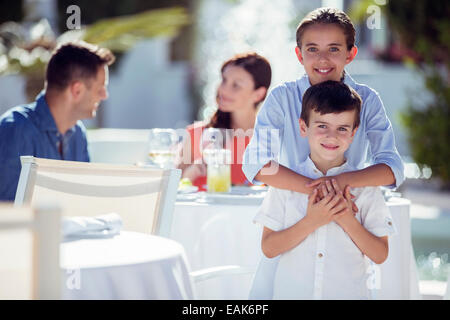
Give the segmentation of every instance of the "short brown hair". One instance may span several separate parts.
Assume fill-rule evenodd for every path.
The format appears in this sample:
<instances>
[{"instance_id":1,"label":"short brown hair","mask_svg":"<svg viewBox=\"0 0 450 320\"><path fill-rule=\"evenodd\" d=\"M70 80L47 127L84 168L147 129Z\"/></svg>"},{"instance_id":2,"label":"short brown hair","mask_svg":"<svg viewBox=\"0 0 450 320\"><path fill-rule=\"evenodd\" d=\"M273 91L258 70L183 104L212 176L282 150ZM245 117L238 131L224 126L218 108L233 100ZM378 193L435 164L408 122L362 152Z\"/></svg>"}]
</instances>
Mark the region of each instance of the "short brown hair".
<instances>
[{"instance_id":1,"label":"short brown hair","mask_svg":"<svg viewBox=\"0 0 450 320\"><path fill-rule=\"evenodd\" d=\"M51 57L46 70L46 86L47 90L51 89L62 90L66 88L70 83L76 80L84 80L96 77L99 67L106 65L110 65L115 61L115 57L109 49L99 47L95 45L87 43L83 41L76 41L63 44L56 48Z\"/></svg>"},{"instance_id":2,"label":"short brown hair","mask_svg":"<svg viewBox=\"0 0 450 320\"><path fill-rule=\"evenodd\" d=\"M304 94L302 100L302 109L300 118L304 120L307 126L309 126L310 111L313 110L321 114L338 113L355 110L355 119L353 128L359 127L360 121L360 114L362 102L361 98L355 90L342 82L328 80L324 82L319 83L308 88Z\"/></svg>"},{"instance_id":3,"label":"short brown hair","mask_svg":"<svg viewBox=\"0 0 450 320\"><path fill-rule=\"evenodd\" d=\"M352 22L345 12L341 10L333 8L325 7L316 9L307 14L297 27L296 36L297 46L301 49L301 41L304 31L309 27L313 25L322 24L334 24L340 27L343 31L345 35L346 39L347 49L350 50L355 44L355 34L356 34L354 26Z\"/></svg>"}]
</instances>

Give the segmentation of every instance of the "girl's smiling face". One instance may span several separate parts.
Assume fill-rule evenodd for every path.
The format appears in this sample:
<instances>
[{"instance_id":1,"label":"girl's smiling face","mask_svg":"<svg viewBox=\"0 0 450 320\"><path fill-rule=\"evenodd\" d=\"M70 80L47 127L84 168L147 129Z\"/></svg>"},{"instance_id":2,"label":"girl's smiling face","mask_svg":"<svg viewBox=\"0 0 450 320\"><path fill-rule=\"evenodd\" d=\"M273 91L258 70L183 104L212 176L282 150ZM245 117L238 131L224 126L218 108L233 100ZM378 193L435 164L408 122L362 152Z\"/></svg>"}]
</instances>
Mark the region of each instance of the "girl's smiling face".
<instances>
[{"instance_id":1,"label":"girl's smiling face","mask_svg":"<svg viewBox=\"0 0 450 320\"><path fill-rule=\"evenodd\" d=\"M296 47L296 53L299 60L303 65L312 85L328 80L340 81L343 74L344 67L353 60L357 52L356 45L348 51L345 34L339 26L332 24L317 24L309 27L303 32L301 43L301 48Z\"/></svg>"}]
</instances>

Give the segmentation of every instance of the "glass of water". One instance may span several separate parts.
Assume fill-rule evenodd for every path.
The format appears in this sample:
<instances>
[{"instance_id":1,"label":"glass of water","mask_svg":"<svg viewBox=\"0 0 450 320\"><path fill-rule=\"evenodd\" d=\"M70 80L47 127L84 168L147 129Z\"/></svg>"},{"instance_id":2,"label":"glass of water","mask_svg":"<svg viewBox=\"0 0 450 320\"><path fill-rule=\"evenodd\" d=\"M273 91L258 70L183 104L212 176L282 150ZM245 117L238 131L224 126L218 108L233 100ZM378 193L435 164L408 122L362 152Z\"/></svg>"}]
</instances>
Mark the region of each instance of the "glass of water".
<instances>
[{"instance_id":1,"label":"glass of water","mask_svg":"<svg viewBox=\"0 0 450 320\"><path fill-rule=\"evenodd\" d=\"M171 129L166 129L156 128L150 130L149 139L148 146L149 144L149 155L151 162L161 168L173 168L176 156L176 146L178 142L178 137L175 130Z\"/></svg>"}]
</instances>

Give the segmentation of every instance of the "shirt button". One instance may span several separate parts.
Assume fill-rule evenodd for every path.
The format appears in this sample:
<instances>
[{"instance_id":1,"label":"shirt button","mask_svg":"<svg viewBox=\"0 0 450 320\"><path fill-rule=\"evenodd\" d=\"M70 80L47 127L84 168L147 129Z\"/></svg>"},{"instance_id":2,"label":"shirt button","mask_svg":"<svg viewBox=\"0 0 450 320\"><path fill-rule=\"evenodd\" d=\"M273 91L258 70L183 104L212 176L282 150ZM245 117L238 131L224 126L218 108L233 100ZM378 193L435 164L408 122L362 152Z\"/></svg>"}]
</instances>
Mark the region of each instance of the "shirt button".
<instances>
[{"instance_id":1,"label":"shirt button","mask_svg":"<svg viewBox=\"0 0 450 320\"><path fill-rule=\"evenodd\" d=\"M389 221L388 224L390 227L392 224L392 222Z\"/></svg>"},{"instance_id":2,"label":"shirt button","mask_svg":"<svg viewBox=\"0 0 450 320\"><path fill-rule=\"evenodd\" d=\"M322 252L321 254L320 252L318 255L319 258L322 258L323 256Z\"/></svg>"}]
</instances>

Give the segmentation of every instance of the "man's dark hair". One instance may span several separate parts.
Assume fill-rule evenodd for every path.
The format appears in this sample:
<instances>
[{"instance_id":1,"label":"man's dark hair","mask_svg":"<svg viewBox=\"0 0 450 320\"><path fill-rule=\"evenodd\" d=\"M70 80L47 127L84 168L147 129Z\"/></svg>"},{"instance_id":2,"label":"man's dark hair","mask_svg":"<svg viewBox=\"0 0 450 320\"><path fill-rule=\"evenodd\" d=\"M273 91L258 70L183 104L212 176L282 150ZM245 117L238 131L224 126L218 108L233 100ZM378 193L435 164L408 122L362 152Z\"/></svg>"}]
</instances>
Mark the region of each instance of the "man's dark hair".
<instances>
[{"instance_id":1,"label":"man's dark hair","mask_svg":"<svg viewBox=\"0 0 450 320\"><path fill-rule=\"evenodd\" d=\"M79 80L86 80L95 78L100 67L106 65L110 65L115 61L115 57L109 49L103 48L81 41L77 41L64 44L56 48L51 57L46 70L46 90L63 90L74 81Z\"/></svg>"},{"instance_id":2,"label":"man's dark hair","mask_svg":"<svg viewBox=\"0 0 450 320\"><path fill-rule=\"evenodd\" d=\"M355 44L355 34L356 34L354 26L352 22L346 13L341 10L333 8L325 7L316 9L307 14L297 27L296 36L297 46L301 49L301 42L303 34L307 28L313 25L326 24L332 24L336 25L342 29L346 38L347 49L350 50Z\"/></svg>"},{"instance_id":3,"label":"man's dark hair","mask_svg":"<svg viewBox=\"0 0 450 320\"><path fill-rule=\"evenodd\" d=\"M360 121L360 113L362 102L361 98L356 91L342 82L333 81L329 80L324 82L319 83L308 88L304 94L302 100L302 106L301 117L305 122L308 127L309 125L309 120L311 109L321 114L338 113L355 110L355 119L353 128L359 127Z\"/></svg>"}]
</instances>

